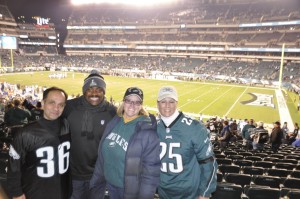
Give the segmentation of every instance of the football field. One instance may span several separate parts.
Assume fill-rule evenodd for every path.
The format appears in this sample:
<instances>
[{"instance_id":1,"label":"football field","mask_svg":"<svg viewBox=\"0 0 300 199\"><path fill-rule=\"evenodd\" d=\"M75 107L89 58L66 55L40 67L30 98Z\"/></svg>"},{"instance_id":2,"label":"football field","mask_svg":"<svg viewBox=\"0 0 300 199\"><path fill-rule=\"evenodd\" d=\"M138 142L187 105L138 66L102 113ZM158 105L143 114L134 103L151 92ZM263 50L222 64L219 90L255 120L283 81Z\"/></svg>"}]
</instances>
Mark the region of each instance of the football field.
<instances>
[{"instance_id":1,"label":"football field","mask_svg":"<svg viewBox=\"0 0 300 199\"><path fill-rule=\"evenodd\" d=\"M171 81L136 78L130 78L110 76L104 76L107 85L106 92L106 96L109 101L111 96L116 103L121 101L125 91L128 87L137 86L141 88L144 92L144 104L151 113L156 113L156 99L159 88L165 85L172 85L176 87L179 97L179 109L192 115L197 118L202 114L207 117L216 116L222 117L226 115L229 118L239 119L252 118L256 121L263 121L266 123L271 123L280 119L277 105L277 101L275 93L275 89L259 87L252 87L244 85L222 84L215 83L195 82ZM1 82L5 81L11 83L18 83L22 86L29 85L52 86L57 86L66 90L69 95L76 95L82 93L83 80L88 74L68 72L67 78L61 79L50 79L48 74L57 72L37 72L35 73L25 73L2 75L0 77ZM294 121L299 120L292 116ZM299 118L299 113L294 116ZM290 99L287 96L287 101Z\"/></svg>"}]
</instances>

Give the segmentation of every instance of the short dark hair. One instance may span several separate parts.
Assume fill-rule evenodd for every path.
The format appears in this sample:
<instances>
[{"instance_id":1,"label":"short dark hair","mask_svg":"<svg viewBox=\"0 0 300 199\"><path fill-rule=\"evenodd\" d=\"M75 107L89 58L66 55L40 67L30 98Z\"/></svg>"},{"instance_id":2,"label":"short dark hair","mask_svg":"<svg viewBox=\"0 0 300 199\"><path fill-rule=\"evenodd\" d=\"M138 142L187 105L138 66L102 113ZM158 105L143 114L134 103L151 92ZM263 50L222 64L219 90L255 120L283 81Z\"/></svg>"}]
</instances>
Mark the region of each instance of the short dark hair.
<instances>
[{"instance_id":1,"label":"short dark hair","mask_svg":"<svg viewBox=\"0 0 300 199\"><path fill-rule=\"evenodd\" d=\"M16 108L17 107L21 104L21 101L18 99L14 99L16 100L13 100L13 104Z\"/></svg>"},{"instance_id":2,"label":"short dark hair","mask_svg":"<svg viewBox=\"0 0 300 199\"><path fill-rule=\"evenodd\" d=\"M47 88L43 93L43 100L45 100L48 96L48 94L52 91L58 91L63 92L65 96L65 100L69 99L68 98L68 95L67 94L63 89L53 86L54 87Z\"/></svg>"},{"instance_id":3,"label":"short dark hair","mask_svg":"<svg viewBox=\"0 0 300 199\"><path fill-rule=\"evenodd\" d=\"M38 108L41 108L42 106L41 102L39 100L36 104L37 109Z\"/></svg>"}]
</instances>

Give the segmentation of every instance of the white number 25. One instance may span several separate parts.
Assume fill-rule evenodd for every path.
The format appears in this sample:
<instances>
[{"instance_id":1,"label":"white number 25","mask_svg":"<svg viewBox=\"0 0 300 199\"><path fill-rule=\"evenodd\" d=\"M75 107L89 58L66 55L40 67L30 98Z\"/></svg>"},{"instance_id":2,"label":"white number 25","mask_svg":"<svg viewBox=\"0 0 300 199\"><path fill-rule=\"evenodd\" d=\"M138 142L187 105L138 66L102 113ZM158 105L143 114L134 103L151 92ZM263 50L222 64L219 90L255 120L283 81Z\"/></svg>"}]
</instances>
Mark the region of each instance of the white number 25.
<instances>
[{"instance_id":1,"label":"white number 25","mask_svg":"<svg viewBox=\"0 0 300 199\"><path fill-rule=\"evenodd\" d=\"M167 150L168 148L166 143L160 142L161 150L160 157L161 161L163 157L167 155L168 158L171 159L175 159L175 162L177 163L170 163L162 162L161 171L163 172L167 172L168 170L171 172L175 173L179 173L183 171L183 165L182 158L181 154L179 154L173 153L173 149L176 148L180 148L180 143L170 143L168 152Z\"/></svg>"}]
</instances>

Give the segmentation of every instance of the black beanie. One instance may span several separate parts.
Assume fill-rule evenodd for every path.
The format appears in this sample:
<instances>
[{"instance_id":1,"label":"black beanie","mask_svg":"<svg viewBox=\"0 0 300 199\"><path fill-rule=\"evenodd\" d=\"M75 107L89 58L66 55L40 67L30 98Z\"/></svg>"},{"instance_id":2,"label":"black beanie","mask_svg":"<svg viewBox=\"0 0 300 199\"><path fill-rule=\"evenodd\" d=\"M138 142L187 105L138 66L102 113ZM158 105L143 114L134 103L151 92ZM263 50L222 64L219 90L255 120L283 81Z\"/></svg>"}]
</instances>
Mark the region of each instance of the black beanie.
<instances>
[{"instance_id":1,"label":"black beanie","mask_svg":"<svg viewBox=\"0 0 300 199\"><path fill-rule=\"evenodd\" d=\"M85 77L83 88L82 87L83 95L87 90L88 88L93 87L99 87L103 89L103 90L105 94L106 88L106 84L103 77L100 75L98 71L94 70L92 70L90 74L86 79Z\"/></svg>"}]
</instances>

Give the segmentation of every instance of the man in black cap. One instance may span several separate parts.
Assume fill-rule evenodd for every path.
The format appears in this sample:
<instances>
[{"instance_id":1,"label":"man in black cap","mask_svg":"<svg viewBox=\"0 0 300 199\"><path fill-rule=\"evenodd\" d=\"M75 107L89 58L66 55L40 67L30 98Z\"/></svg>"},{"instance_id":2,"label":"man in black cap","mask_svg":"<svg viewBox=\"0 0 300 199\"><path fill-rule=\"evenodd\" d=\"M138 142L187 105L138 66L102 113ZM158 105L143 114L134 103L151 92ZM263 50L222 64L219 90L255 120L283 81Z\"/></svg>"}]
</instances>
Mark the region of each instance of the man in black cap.
<instances>
[{"instance_id":1,"label":"man in black cap","mask_svg":"<svg viewBox=\"0 0 300 199\"><path fill-rule=\"evenodd\" d=\"M273 127L270 138L271 147L273 152L277 152L282 142L283 134L283 132L280 126L281 125L279 121L277 121L272 125L274 125L274 129Z\"/></svg>"},{"instance_id":2,"label":"man in black cap","mask_svg":"<svg viewBox=\"0 0 300 199\"><path fill-rule=\"evenodd\" d=\"M71 141L72 149L70 155L70 164L72 176L73 193L72 194L71 199L84 199L88 198L89 182L92 176L97 157L98 146L104 130L107 124L116 114L116 107L109 103L105 98L106 86L104 79L97 71L93 70L89 76L84 81L82 90L84 94L78 98L68 100L63 115L68 121L70 125L71 138L72 142Z\"/></svg>"}]
</instances>

